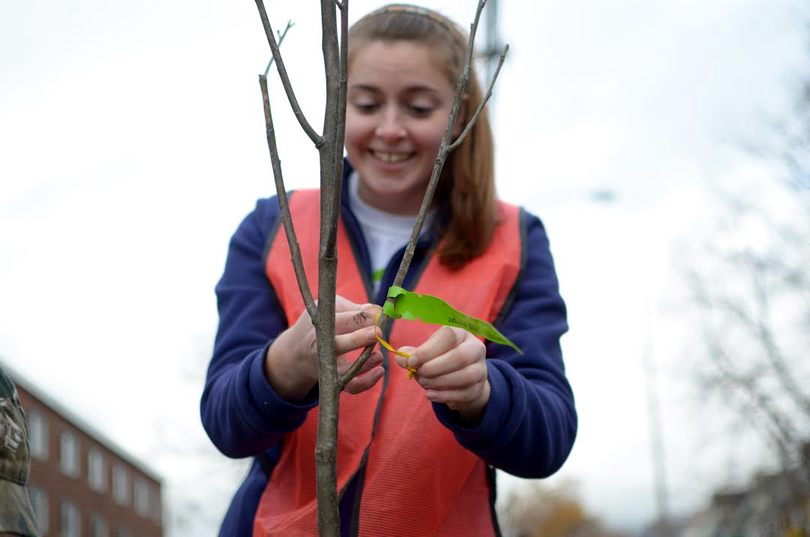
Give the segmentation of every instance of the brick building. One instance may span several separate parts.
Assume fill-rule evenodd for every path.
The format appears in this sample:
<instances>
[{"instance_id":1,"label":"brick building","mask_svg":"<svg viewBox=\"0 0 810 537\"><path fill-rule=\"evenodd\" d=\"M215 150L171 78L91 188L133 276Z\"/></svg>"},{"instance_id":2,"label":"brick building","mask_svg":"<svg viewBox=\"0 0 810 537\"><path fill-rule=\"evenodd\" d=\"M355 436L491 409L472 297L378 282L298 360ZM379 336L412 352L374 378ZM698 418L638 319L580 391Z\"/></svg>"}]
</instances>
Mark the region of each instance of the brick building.
<instances>
[{"instance_id":1,"label":"brick building","mask_svg":"<svg viewBox=\"0 0 810 537\"><path fill-rule=\"evenodd\" d=\"M42 536L80 537L162 537L161 480L154 473L45 394L4 366L3 368L16 384L22 404L28 419L30 437L31 467L29 491Z\"/></svg>"}]
</instances>

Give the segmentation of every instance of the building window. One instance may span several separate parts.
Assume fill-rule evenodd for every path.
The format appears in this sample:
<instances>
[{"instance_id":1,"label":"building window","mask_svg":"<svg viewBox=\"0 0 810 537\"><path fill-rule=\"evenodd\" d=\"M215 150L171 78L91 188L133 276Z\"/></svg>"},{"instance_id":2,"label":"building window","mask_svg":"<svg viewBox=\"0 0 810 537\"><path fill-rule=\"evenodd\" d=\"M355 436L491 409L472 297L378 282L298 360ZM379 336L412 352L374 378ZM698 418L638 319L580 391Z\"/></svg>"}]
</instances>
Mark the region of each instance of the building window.
<instances>
[{"instance_id":1,"label":"building window","mask_svg":"<svg viewBox=\"0 0 810 537\"><path fill-rule=\"evenodd\" d=\"M106 468L104 456L98 449L93 448L88 451L88 480L90 488L94 491L101 493L105 492L107 488Z\"/></svg>"},{"instance_id":2,"label":"building window","mask_svg":"<svg viewBox=\"0 0 810 537\"><path fill-rule=\"evenodd\" d=\"M116 502L122 505L127 505L130 501L130 481L129 474L126 468L120 465L115 465L113 472L113 497Z\"/></svg>"},{"instance_id":3,"label":"building window","mask_svg":"<svg viewBox=\"0 0 810 537\"><path fill-rule=\"evenodd\" d=\"M90 537L109 537L109 533L108 526L106 521L100 514L95 514L90 516Z\"/></svg>"},{"instance_id":4,"label":"building window","mask_svg":"<svg viewBox=\"0 0 810 537\"><path fill-rule=\"evenodd\" d=\"M150 517L156 524L161 525L162 523L162 510L160 494L160 489L156 488L151 496Z\"/></svg>"},{"instance_id":5,"label":"building window","mask_svg":"<svg viewBox=\"0 0 810 537\"><path fill-rule=\"evenodd\" d=\"M66 475L72 477L78 477L79 473L79 459L78 440L75 434L70 431L63 431L60 437L60 449L59 458L61 471Z\"/></svg>"},{"instance_id":6,"label":"building window","mask_svg":"<svg viewBox=\"0 0 810 537\"><path fill-rule=\"evenodd\" d=\"M48 533L49 527L49 520L48 499L45 493L40 487L32 486L29 490L29 494L35 518L35 522L40 534L45 535Z\"/></svg>"},{"instance_id":7,"label":"building window","mask_svg":"<svg viewBox=\"0 0 810 537\"><path fill-rule=\"evenodd\" d=\"M60 504L60 537L80 537L81 531L81 523L79 511L75 504L69 501L65 501Z\"/></svg>"},{"instance_id":8,"label":"building window","mask_svg":"<svg viewBox=\"0 0 810 537\"><path fill-rule=\"evenodd\" d=\"M28 413L29 423L29 440L31 456L37 459L44 461L48 459L48 434L46 418L43 414L35 409L31 409Z\"/></svg>"},{"instance_id":9,"label":"building window","mask_svg":"<svg viewBox=\"0 0 810 537\"><path fill-rule=\"evenodd\" d=\"M150 495L149 484L142 478L139 477L135 479L134 486L134 509L138 515L145 517L149 514L150 504Z\"/></svg>"}]
</instances>

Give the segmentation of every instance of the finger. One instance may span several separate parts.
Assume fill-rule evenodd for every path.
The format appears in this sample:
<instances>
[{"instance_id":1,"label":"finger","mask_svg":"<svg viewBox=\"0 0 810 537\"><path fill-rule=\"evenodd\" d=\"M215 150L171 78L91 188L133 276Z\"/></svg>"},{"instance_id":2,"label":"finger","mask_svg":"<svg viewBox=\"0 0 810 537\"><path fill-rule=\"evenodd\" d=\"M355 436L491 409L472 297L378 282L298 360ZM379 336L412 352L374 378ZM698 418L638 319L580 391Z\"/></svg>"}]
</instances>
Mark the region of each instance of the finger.
<instances>
[{"instance_id":1,"label":"finger","mask_svg":"<svg viewBox=\"0 0 810 537\"><path fill-rule=\"evenodd\" d=\"M335 300L336 324L336 330L337 328L337 320L341 313L347 313L349 317L351 314L373 306L373 304L357 304L339 295L336 295ZM305 308L299 320L305 317L311 324L311 318L310 320L308 312ZM319 299L314 300L316 307L319 303Z\"/></svg>"},{"instance_id":2,"label":"finger","mask_svg":"<svg viewBox=\"0 0 810 537\"><path fill-rule=\"evenodd\" d=\"M416 349L413 347L407 346L403 346L396 350L401 353L410 355L406 357L395 353L391 353L394 357L397 363L400 367L405 368L412 367L410 362L414 362L416 359L413 355Z\"/></svg>"},{"instance_id":3,"label":"finger","mask_svg":"<svg viewBox=\"0 0 810 537\"><path fill-rule=\"evenodd\" d=\"M335 311L338 312L355 311L361 309L363 304L357 304L348 299L347 299L340 295L335 295Z\"/></svg>"},{"instance_id":4,"label":"finger","mask_svg":"<svg viewBox=\"0 0 810 537\"><path fill-rule=\"evenodd\" d=\"M438 390L459 389L463 389L483 383L487 378L487 370L485 362L478 361L465 368L435 377L431 378L421 375L421 370L417 375L417 380L421 386L427 390L432 389Z\"/></svg>"},{"instance_id":5,"label":"finger","mask_svg":"<svg viewBox=\"0 0 810 537\"><path fill-rule=\"evenodd\" d=\"M452 408L459 407L467 407L477 401L483 387L449 390L426 390L425 397L432 402L446 404Z\"/></svg>"},{"instance_id":6,"label":"finger","mask_svg":"<svg viewBox=\"0 0 810 537\"><path fill-rule=\"evenodd\" d=\"M434 378L451 373L462 370L477 362L484 362L486 355L486 349L483 343L479 340L471 335L468 336L456 346L443 354L426 361L422 357L423 355L421 350L417 350L417 354L424 363L418 367L419 376L426 378Z\"/></svg>"},{"instance_id":7,"label":"finger","mask_svg":"<svg viewBox=\"0 0 810 537\"><path fill-rule=\"evenodd\" d=\"M351 394L359 394L373 387L384 375L384 369L378 365L367 373L353 378L345 387L345 391Z\"/></svg>"},{"instance_id":8,"label":"finger","mask_svg":"<svg viewBox=\"0 0 810 537\"><path fill-rule=\"evenodd\" d=\"M336 313L335 322L335 332L337 335L350 333L364 327L373 326L375 322L376 314L380 309L379 306L369 305L364 305L362 309L358 309Z\"/></svg>"},{"instance_id":9,"label":"finger","mask_svg":"<svg viewBox=\"0 0 810 537\"><path fill-rule=\"evenodd\" d=\"M420 346L414 352L415 356L411 357L408 361L408 366L417 368L439 356L443 355L460 344L465 338L468 332L458 328L443 326L437 330Z\"/></svg>"},{"instance_id":10,"label":"finger","mask_svg":"<svg viewBox=\"0 0 810 537\"><path fill-rule=\"evenodd\" d=\"M347 334L336 335L335 339L337 355L344 354L354 350L366 347L376 343L376 336L381 334L378 327L368 326Z\"/></svg>"},{"instance_id":11,"label":"finger","mask_svg":"<svg viewBox=\"0 0 810 537\"><path fill-rule=\"evenodd\" d=\"M381 307L371 303L355 303L350 300L345 298L340 295L336 295L335 306L335 310L337 313L373 309L377 312L381 312Z\"/></svg>"}]
</instances>

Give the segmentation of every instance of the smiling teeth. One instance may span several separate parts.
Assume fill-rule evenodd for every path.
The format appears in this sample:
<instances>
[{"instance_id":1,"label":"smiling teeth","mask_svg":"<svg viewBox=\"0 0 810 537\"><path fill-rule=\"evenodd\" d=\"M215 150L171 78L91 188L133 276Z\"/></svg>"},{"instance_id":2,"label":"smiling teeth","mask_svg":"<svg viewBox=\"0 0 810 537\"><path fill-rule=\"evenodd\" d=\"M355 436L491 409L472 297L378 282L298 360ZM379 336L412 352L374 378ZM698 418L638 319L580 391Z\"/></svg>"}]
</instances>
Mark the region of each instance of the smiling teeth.
<instances>
[{"instance_id":1,"label":"smiling teeth","mask_svg":"<svg viewBox=\"0 0 810 537\"><path fill-rule=\"evenodd\" d=\"M375 157L385 162L392 163L402 162L407 159L410 155L406 153L391 153L377 152L373 152Z\"/></svg>"}]
</instances>

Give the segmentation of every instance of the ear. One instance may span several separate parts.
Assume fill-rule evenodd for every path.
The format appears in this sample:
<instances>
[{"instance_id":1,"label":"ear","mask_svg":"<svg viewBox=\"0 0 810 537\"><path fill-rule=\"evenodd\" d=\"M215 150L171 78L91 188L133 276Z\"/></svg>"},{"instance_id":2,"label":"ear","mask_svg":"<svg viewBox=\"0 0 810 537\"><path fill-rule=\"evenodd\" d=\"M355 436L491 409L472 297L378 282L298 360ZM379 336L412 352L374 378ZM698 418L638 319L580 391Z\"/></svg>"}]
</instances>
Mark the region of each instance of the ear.
<instances>
[{"instance_id":1,"label":"ear","mask_svg":"<svg viewBox=\"0 0 810 537\"><path fill-rule=\"evenodd\" d=\"M462 97L462 100L458 115L455 122L453 130L453 137L454 139L458 137L466 126L469 119L467 115L469 96L466 92Z\"/></svg>"}]
</instances>

